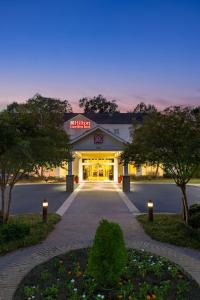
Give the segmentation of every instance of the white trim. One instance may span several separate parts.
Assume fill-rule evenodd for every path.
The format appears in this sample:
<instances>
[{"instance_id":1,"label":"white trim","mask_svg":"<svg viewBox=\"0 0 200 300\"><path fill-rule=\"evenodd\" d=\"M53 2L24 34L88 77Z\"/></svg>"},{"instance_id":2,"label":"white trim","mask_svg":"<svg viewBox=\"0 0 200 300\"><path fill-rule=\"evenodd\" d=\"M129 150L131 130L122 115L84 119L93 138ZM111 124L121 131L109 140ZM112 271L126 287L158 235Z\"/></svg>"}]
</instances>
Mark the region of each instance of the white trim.
<instances>
[{"instance_id":1,"label":"white trim","mask_svg":"<svg viewBox=\"0 0 200 300\"><path fill-rule=\"evenodd\" d=\"M116 189L120 197L123 201L127 207L130 212L136 214L140 213L140 212L137 208L129 199L123 191L121 190L117 184L115 184Z\"/></svg>"},{"instance_id":2,"label":"white trim","mask_svg":"<svg viewBox=\"0 0 200 300\"><path fill-rule=\"evenodd\" d=\"M79 170L78 175L79 173L79 179L81 183L83 180L83 171L82 162L82 158L79 158Z\"/></svg>"},{"instance_id":3,"label":"white trim","mask_svg":"<svg viewBox=\"0 0 200 300\"><path fill-rule=\"evenodd\" d=\"M116 182L117 184L118 180L118 158L115 157L114 160L114 182Z\"/></svg>"},{"instance_id":4,"label":"white trim","mask_svg":"<svg viewBox=\"0 0 200 300\"><path fill-rule=\"evenodd\" d=\"M69 208L77 196L77 195L82 187L83 187L84 183L81 183L74 191L74 192L70 194L70 195L60 207L56 212L58 215L63 216Z\"/></svg>"},{"instance_id":5,"label":"white trim","mask_svg":"<svg viewBox=\"0 0 200 300\"><path fill-rule=\"evenodd\" d=\"M94 162L88 162L86 163L82 163L83 167L85 165L95 165L98 163ZM101 161L100 163L104 165L113 165L114 167L114 162L112 163L105 162Z\"/></svg>"}]
</instances>

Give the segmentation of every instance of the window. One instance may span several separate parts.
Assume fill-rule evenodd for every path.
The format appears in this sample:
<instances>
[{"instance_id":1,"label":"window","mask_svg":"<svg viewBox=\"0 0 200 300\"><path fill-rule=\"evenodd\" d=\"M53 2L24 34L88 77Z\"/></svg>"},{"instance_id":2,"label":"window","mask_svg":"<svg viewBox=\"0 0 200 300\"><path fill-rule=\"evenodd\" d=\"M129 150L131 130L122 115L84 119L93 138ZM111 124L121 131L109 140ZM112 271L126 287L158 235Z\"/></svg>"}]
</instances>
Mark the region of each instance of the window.
<instances>
[{"instance_id":1,"label":"window","mask_svg":"<svg viewBox=\"0 0 200 300\"><path fill-rule=\"evenodd\" d=\"M114 133L115 135L119 135L119 129L117 128L118 129L114 129Z\"/></svg>"},{"instance_id":2,"label":"window","mask_svg":"<svg viewBox=\"0 0 200 300\"><path fill-rule=\"evenodd\" d=\"M133 127L131 127L133 126L129 127L129 132L130 138L133 134Z\"/></svg>"}]
</instances>

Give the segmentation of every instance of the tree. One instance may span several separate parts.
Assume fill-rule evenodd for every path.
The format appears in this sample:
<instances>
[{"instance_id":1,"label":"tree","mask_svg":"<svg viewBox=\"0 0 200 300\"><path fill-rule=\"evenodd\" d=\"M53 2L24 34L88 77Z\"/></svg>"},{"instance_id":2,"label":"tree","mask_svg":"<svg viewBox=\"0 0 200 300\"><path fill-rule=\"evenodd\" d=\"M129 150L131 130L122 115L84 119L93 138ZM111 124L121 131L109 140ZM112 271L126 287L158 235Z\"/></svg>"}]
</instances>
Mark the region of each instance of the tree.
<instances>
[{"instance_id":1,"label":"tree","mask_svg":"<svg viewBox=\"0 0 200 300\"><path fill-rule=\"evenodd\" d=\"M192 110L192 112L196 115L200 115L200 106L196 106L198 107L194 107Z\"/></svg>"},{"instance_id":2,"label":"tree","mask_svg":"<svg viewBox=\"0 0 200 300\"><path fill-rule=\"evenodd\" d=\"M150 104L145 104L144 102L140 102L142 103L137 104L134 109L133 112L136 113L144 113L148 114L150 113L157 112L157 108L154 105Z\"/></svg>"},{"instance_id":3,"label":"tree","mask_svg":"<svg viewBox=\"0 0 200 300\"><path fill-rule=\"evenodd\" d=\"M110 101L101 95L96 96L98 97L88 98L83 98L79 100L79 107L84 109L84 113L113 113L120 112L116 109L118 109L118 105L116 104L116 100L112 100Z\"/></svg>"},{"instance_id":4,"label":"tree","mask_svg":"<svg viewBox=\"0 0 200 300\"><path fill-rule=\"evenodd\" d=\"M57 122L41 122L41 120L47 120L43 116L43 112L37 113L32 113L28 110L25 110L26 106L23 106L15 112L9 110L0 113L0 133L1 137L0 144L0 176L1 198L1 218L3 222L7 222L9 217L12 198L12 191L15 184L24 174L32 172L41 167L52 168L60 166L71 158L71 154L70 150L68 137L61 126L57 126ZM8 199L6 199L6 190L8 187Z\"/></svg>"},{"instance_id":5,"label":"tree","mask_svg":"<svg viewBox=\"0 0 200 300\"><path fill-rule=\"evenodd\" d=\"M122 156L124 162L132 161L135 165L139 164L148 163L155 166L159 164L163 169L167 171L174 180L177 186L181 189L182 195L183 218L186 223L188 222L188 203L187 199L186 186L200 165L200 118L194 114L190 108L172 107L173 108L168 108L162 112L153 113L150 118L145 118L143 124L135 129L132 143L127 148Z\"/></svg>"},{"instance_id":6,"label":"tree","mask_svg":"<svg viewBox=\"0 0 200 300\"><path fill-rule=\"evenodd\" d=\"M50 122L55 124L56 126L59 125L63 126L63 117L64 113L68 112L72 112L72 108L70 103L66 100L61 100L57 98L55 98L45 97L39 94L36 94L36 95L29 99L24 103L20 104L16 102L11 103L13 104L8 105L7 110L10 112L17 112L22 111L31 113L33 115L39 115L43 118L39 120L41 121L39 122Z\"/></svg>"},{"instance_id":7,"label":"tree","mask_svg":"<svg viewBox=\"0 0 200 300\"><path fill-rule=\"evenodd\" d=\"M70 104L67 100L62 100L55 98L45 97L37 93L36 95L29 99L24 103L20 103L14 102L7 106L7 110L11 113L27 113L33 117L33 118L37 119L38 125L43 126L50 126L52 123L52 128L55 126L59 128L63 128L63 124L64 118L63 120L64 113L68 112L72 112L72 108ZM45 172L43 167L35 168L35 174L43 179L47 180L47 177L44 176Z\"/></svg>"}]
</instances>

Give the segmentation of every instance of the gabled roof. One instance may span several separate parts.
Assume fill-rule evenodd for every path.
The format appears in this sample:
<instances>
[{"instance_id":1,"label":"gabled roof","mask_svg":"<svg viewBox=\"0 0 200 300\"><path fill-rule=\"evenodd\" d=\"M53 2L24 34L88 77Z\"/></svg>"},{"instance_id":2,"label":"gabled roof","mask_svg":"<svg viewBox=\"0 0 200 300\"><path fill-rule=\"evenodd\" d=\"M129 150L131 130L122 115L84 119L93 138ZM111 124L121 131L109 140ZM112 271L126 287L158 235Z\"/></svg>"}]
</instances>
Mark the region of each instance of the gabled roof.
<instances>
[{"instance_id":1,"label":"gabled roof","mask_svg":"<svg viewBox=\"0 0 200 300\"><path fill-rule=\"evenodd\" d=\"M127 141L123 139L118 136L117 136L108 130L98 125L94 127L93 128L86 131L82 134L77 137L76 137L69 142L72 144L73 144L78 141L82 139L92 133L99 129L100 130L105 133L109 135L115 139L119 141L124 144L128 144L128 142Z\"/></svg>"},{"instance_id":2,"label":"gabled roof","mask_svg":"<svg viewBox=\"0 0 200 300\"><path fill-rule=\"evenodd\" d=\"M139 123L141 123L143 118L143 114L141 113L65 113L64 116L64 122L65 122L73 118L78 115L82 115L98 124L132 124L134 120L135 121Z\"/></svg>"}]
</instances>

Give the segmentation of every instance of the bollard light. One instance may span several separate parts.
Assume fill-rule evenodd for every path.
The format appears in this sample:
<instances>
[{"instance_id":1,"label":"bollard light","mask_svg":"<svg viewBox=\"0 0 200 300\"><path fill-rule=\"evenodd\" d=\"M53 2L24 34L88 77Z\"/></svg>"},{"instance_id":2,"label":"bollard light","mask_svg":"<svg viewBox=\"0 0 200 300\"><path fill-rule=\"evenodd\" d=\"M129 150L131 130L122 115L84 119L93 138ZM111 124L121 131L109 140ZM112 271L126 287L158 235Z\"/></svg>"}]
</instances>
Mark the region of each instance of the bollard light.
<instances>
[{"instance_id":1,"label":"bollard light","mask_svg":"<svg viewBox=\"0 0 200 300\"><path fill-rule=\"evenodd\" d=\"M47 199L44 199L43 202L43 222L46 223L47 223L48 208L48 203Z\"/></svg>"},{"instance_id":2,"label":"bollard light","mask_svg":"<svg viewBox=\"0 0 200 300\"><path fill-rule=\"evenodd\" d=\"M148 209L149 221L151 221L152 223L153 219L153 201L151 200L149 200L147 204Z\"/></svg>"}]
</instances>

